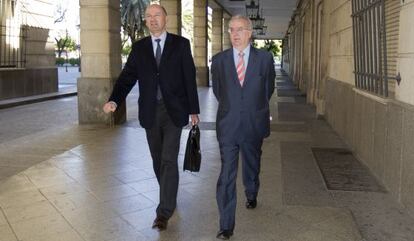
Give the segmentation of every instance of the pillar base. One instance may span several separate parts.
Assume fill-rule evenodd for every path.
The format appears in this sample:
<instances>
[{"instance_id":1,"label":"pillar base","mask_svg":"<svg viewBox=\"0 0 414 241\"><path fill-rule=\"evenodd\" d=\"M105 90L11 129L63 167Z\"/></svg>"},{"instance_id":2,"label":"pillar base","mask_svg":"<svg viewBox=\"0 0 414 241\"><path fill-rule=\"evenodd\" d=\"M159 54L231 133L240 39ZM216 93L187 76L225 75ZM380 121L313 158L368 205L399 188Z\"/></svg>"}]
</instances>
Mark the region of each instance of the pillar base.
<instances>
[{"instance_id":1,"label":"pillar base","mask_svg":"<svg viewBox=\"0 0 414 241\"><path fill-rule=\"evenodd\" d=\"M325 116L325 100L323 99L316 98L315 104L316 106L316 113L318 117L321 116Z\"/></svg>"},{"instance_id":2,"label":"pillar base","mask_svg":"<svg viewBox=\"0 0 414 241\"><path fill-rule=\"evenodd\" d=\"M196 76L197 86L208 87L209 85L209 74L208 67L196 67Z\"/></svg>"},{"instance_id":3,"label":"pillar base","mask_svg":"<svg viewBox=\"0 0 414 241\"><path fill-rule=\"evenodd\" d=\"M107 114L103 112L102 107L107 101L110 95L112 90L113 84L112 84L115 80L107 78L78 78L78 108L79 124L106 124L108 125L112 123L117 124L123 124L126 120L126 108L125 103L118 107L116 112L112 114Z\"/></svg>"}]
</instances>

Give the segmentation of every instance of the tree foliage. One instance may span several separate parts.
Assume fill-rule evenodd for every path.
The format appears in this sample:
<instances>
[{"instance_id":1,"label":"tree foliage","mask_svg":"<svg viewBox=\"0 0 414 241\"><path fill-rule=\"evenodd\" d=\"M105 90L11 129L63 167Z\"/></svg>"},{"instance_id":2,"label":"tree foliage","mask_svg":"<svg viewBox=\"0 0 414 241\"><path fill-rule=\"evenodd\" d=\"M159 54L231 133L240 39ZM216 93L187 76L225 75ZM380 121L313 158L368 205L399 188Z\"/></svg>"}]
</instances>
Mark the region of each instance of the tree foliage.
<instances>
[{"instance_id":1,"label":"tree foliage","mask_svg":"<svg viewBox=\"0 0 414 241\"><path fill-rule=\"evenodd\" d=\"M66 36L58 38L55 38L55 46L58 54L58 58L60 58L62 54L63 51L75 51L77 47L76 43L71 37L66 34Z\"/></svg>"},{"instance_id":2,"label":"tree foliage","mask_svg":"<svg viewBox=\"0 0 414 241\"><path fill-rule=\"evenodd\" d=\"M280 55L280 48L276 43L274 40L265 40L263 49L265 49L273 54L273 56L277 56Z\"/></svg>"},{"instance_id":3,"label":"tree foliage","mask_svg":"<svg viewBox=\"0 0 414 241\"><path fill-rule=\"evenodd\" d=\"M54 16L54 22L55 24L61 22L65 19L66 15L67 9L66 7L62 6L62 3L58 3L60 4L57 4L55 9Z\"/></svg>"},{"instance_id":4,"label":"tree foliage","mask_svg":"<svg viewBox=\"0 0 414 241\"><path fill-rule=\"evenodd\" d=\"M145 11L146 7L150 4L150 0L121 0L121 22L124 33L125 38L123 40L123 46L129 38L132 43L136 41L146 35L148 31L145 25Z\"/></svg>"},{"instance_id":5,"label":"tree foliage","mask_svg":"<svg viewBox=\"0 0 414 241\"><path fill-rule=\"evenodd\" d=\"M123 45L122 48L121 52L122 56L128 56L132 48L133 47L129 44L127 43Z\"/></svg>"},{"instance_id":6,"label":"tree foliage","mask_svg":"<svg viewBox=\"0 0 414 241\"><path fill-rule=\"evenodd\" d=\"M188 10L190 9L184 9L182 13L182 26L183 30L182 30L185 34L186 37L189 38L190 42L193 42L193 37L194 25L193 21L194 17L193 11Z\"/></svg>"}]
</instances>

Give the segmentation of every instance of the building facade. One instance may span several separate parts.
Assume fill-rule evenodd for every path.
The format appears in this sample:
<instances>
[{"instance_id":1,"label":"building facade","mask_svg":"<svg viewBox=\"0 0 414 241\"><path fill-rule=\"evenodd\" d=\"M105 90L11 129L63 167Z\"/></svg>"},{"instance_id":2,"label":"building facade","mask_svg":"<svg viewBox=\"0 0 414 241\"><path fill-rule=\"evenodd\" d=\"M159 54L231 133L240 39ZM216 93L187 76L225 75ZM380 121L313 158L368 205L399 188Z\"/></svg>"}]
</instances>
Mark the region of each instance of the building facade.
<instances>
[{"instance_id":1,"label":"building facade","mask_svg":"<svg viewBox=\"0 0 414 241\"><path fill-rule=\"evenodd\" d=\"M283 68L290 76L299 89L307 95L307 101L316 107L318 115L325 118L335 130L347 143L362 162L366 164L397 200L414 213L414 196L412 192L414 185L414 150L414 68L414 50L412 24L414 13L414 1L387 0L375 1L349 0L332 1L324 0L303 0L299 2L283 42Z\"/></svg>"},{"instance_id":2,"label":"building facade","mask_svg":"<svg viewBox=\"0 0 414 241\"><path fill-rule=\"evenodd\" d=\"M57 69L55 66L54 41L50 38L49 33L53 25L53 0L33 0L29 1L17 0L0 0L0 100L19 97L49 93L58 91L58 84Z\"/></svg>"}]
</instances>

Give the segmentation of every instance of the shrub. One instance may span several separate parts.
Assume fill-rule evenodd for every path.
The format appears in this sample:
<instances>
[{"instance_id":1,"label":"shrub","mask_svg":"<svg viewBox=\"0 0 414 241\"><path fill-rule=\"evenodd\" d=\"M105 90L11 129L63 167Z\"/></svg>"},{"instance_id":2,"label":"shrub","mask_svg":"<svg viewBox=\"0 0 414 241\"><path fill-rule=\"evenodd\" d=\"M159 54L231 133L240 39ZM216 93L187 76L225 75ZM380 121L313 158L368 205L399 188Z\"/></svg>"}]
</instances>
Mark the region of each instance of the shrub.
<instances>
[{"instance_id":1,"label":"shrub","mask_svg":"<svg viewBox=\"0 0 414 241\"><path fill-rule=\"evenodd\" d=\"M56 58L56 65L61 66L66 62L64 58L61 57L59 58L60 57Z\"/></svg>"},{"instance_id":2,"label":"shrub","mask_svg":"<svg viewBox=\"0 0 414 241\"><path fill-rule=\"evenodd\" d=\"M75 65L79 66L80 63L79 58L70 58L68 62L70 62L68 63L72 65L70 66L75 66Z\"/></svg>"}]
</instances>

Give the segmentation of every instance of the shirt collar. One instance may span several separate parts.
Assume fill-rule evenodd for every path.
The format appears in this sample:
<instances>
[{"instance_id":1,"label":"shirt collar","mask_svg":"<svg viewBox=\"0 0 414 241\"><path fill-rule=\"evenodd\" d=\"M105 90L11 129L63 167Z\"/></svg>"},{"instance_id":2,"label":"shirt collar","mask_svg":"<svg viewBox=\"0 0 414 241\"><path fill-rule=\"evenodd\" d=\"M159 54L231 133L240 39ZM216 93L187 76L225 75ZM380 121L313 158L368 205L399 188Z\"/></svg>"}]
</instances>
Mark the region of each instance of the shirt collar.
<instances>
[{"instance_id":1,"label":"shirt collar","mask_svg":"<svg viewBox=\"0 0 414 241\"><path fill-rule=\"evenodd\" d=\"M164 43L166 39L167 35L167 33L165 30L159 37L155 37L155 36L151 34L151 38L154 43L156 39L161 39L161 42Z\"/></svg>"},{"instance_id":2,"label":"shirt collar","mask_svg":"<svg viewBox=\"0 0 414 241\"><path fill-rule=\"evenodd\" d=\"M250 51L250 46L251 48L250 43L242 52L244 53L244 57L245 56L249 55ZM240 51L235 48L233 48L233 51L234 55L238 57L239 52Z\"/></svg>"}]
</instances>

